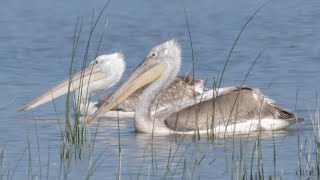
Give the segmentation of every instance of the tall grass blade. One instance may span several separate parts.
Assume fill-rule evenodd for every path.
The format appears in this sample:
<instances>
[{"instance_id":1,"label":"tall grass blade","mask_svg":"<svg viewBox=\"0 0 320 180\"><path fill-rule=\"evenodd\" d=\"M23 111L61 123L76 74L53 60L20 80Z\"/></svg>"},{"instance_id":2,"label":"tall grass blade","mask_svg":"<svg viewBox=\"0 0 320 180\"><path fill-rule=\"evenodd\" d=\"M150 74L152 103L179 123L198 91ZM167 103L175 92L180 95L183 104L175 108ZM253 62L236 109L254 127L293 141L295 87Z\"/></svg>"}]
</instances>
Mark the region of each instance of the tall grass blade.
<instances>
[{"instance_id":1,"label":"tall grass blade","mask_svg":"<svg viewBox=\"0 0 320 180\"><path fill-rule=\"evenodd\" d=\"M218 83L218 89L220 88L224 73L228 64L230 60L230 58L237 43L241 35L247 26L259 11L268 4L271 0L268 0L268 1L261 5L247 21L240 31L230 50L227 58L223 68L222 73L220 77L220 79Z\"/></svg>"}]
</instances>

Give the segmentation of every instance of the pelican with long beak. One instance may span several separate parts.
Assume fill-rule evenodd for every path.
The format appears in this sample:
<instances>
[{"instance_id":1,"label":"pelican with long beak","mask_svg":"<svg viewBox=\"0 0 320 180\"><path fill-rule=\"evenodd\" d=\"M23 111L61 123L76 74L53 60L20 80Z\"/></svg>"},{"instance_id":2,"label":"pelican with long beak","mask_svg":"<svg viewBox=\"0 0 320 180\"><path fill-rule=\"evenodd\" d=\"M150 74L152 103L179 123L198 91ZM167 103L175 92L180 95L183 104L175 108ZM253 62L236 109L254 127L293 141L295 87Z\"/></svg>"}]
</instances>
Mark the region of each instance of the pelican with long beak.
<instances>
[{"instance_id":1,"label":"pelican with long beak","mask_svg":"<svg viewBox=\"0 0 320 180\"><path fill-rule=\"evenodd\" d=\"M141 87L146 86L137 105L134 120L134 126L137 132L148 133L182 133L191 134L197 132L201 133L246 132L265 130L276 130L283 129L304 119L297 118L295 114L276 105L273 101L262 94L259 90L241 86L219 89L218 91L212 90L204 92L200 95L194 97L181 102L179 106L171 106L167 108L158 109L158 111L152 111L151 107L156 103L157 95L167 88L174 79L179 70L181 61L181 52L179 43L173 39L162 44L153 47L138 68L122 83L108 100L90 117L86 119L86 123L90 123L94 119L104 114L116 106Z\"/></svg>"},{"instance_id":2,"label":"pelican with long beak","mask_svg":"<svg viewBox=\"0 0 320 180\"><path fill-rule=\"evenodd\" d=\"M119 81L125 69L125 64L123 55L120 53L116 53L112 54L99 56L88 65L84 70L74 74L71 79L66 79L46 92L42 95L29 103L18 110L20 112L34 108L59 97L69 92L75 91L74 100L74 107L76 111L80 113L80 115L93 115L96 110L112 95L112 93L108 93L100 97L99 102L90 102L90 97L99 91L109 88ZM167 89L157 97L159 103L151 108L155 111L157 108L161 108L177 105L178 101L189 99L202 93L204 89L202 80L193 80L188 76L177 76ZM127 98L115 108L111 111L107 112L102 116L109 117L133 118L139 97L145 88L144 86ZM176 95L178 91L182 91L186 93ZM70 83L70 89L68 88Z\"/></svg>"},{"instance_id":3,"label":"pelican with long beak","mask_svg":"<svg viewBox=\"0 0 320 180\"><path fill-rule=\"evenodd\" d=\"M120 80L123 73L125 69L124 57L122 53L114 53L112 54L99 56L89 64L81 71L74 74L71 77L64 80L57 85L53 87L37 98L32 101L26 105L22 107L17 110L19 112L31 109L41 105L59 97L70 92L75 91L74 100L74 107L79 110L78 112L82 115L91 115L98 109L97 102L90 102L90 97L99 91L105 89L112 87L116 83ZM115 116L119 113L115 112L110 112L104 116ZM128 112L127 115L132 118L134 112Z\"/></svg>"}]
</instances>

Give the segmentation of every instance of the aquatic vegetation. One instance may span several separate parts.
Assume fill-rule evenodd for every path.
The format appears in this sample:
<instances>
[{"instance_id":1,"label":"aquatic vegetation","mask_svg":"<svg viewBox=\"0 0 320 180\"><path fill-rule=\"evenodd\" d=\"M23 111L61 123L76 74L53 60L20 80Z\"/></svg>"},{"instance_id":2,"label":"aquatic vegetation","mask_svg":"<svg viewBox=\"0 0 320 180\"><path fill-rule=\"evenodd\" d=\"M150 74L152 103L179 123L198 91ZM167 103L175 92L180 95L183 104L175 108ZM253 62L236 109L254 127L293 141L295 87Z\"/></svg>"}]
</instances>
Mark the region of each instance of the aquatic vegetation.
<instances>
[{"instance_id":1,"label":"aquatic vegetation","mask_svg":"<svg viewBox=\"0 0 320 180\"><path fill-rule=\"evenodd\" d=\"M214 177L218 179L283 179L297 175L299 179L319 177L320 167L319 110L315 111L313 119L314 134L313 138L306 137L300 134L299 129L293 132L289 131L281 132L254 132L246 134L227 133L217 134L213 133L214 123L208 129L207 134L200 134L199 128L196 128L193 135L177 134L171 134L167 136L158 136L154 134L146 135L130 132L122 133L123 125L119 118L115 121L110 121L116 125L104 124L99 119L94 126L84 126L79 112L82 94L81 91L75 98L75 102L71 101L72 94L68 92L65 107L65 115L62 119L54 106L59 125L61 138L60 143L60 159L55 159L53 148L49 145L47 150L48 154L48 161L40 153L41 135L38 134L38 126L35 120L34 128L38 144L33 143L29 136L26 140L26 147L19 157L18 163L11 168L5 160L5 151L0 152L0 179L14 179L22 168L29 179L67 179L74 175L83 177L87 179L100 177L99 173L103 172L110 179L191 179L208 179ZM229 53L220 76L210 80L206 79L204 85L211 84L214 90L219 89L232 53L242 33L252 19L265 4L251 16L238 35ZM69 72L70 79L76 68L76 57L80 36L83 37L83 18L78 18L73 39L72 55ZM291 150L297 152L293 158L297 158L297 170L292 164L288 165L289 169L281 161L287 153L283 148L282 144L291 142L286 142L286 136L297 137L297 141ZM83 68L87 63L89 52L92 47L92 38L94 30L101 14L97 19L93 18L83 58L81 62ZM186 10L184 10L191 49L192 63L192 76L195 77L195 66L197 62L192 39ZM262 55L263 49L251 64L240 85L244 85L252 70ZM107 27L105 23L105 28L101 34L95 56L97 56ZM128 126L133 122L126 122L126 131L132 131L133 127ZM211 117L213 123L216 117ZM72 85L69 80L69 89ZM112 133L113 137L107 137Z\"/></svg>"},{"instance_id":2,"label":"aquatic vegetation","mask_svg":"<svg viewBox=\"0 0 320 180\"><path fill-rule=\"evenodd\" d=\"M70 67L69 72L69 83L68 92L66 98L65 123L65 129L61 131L61 152L60 154L62 159L70 159L70 148L74 145L75 154L75 158L81 158L82 154L82 146L86 145L86 140L87 136L86 127L81 119L80 110L80 106L83 100L82 97L85 97L90 100L90 94L86 91L88 93L83 96L83 92L82 88L83 84L84 71L81 72L81 76L79 86L79 92L75 96L75 102L73 102L74 111L73 126L72 125L70 115L71 111L70 111L72 104L70 100L70 95L72 83L72 76L74 72L74 66L77 49L80 37L82 31L83 19L79 20L78 17L75 29L73 41L72 55ZM91 47L91 41L96 26L109 3L109 0L100 12L96 19L92 18L92 23L89 34L82 62L82 66L81 70L85 68L87 63L89 54L89 50ZM99 51L104 35L107 29L107 22L106 20L104 29L100 36L100 37L96 51L95 56L97 58ZM89 100L86 109L88 110ZM83 115L86 116L87 112ZM80 25L77 24L80 23Z\"/></svg>"}]
</instances>

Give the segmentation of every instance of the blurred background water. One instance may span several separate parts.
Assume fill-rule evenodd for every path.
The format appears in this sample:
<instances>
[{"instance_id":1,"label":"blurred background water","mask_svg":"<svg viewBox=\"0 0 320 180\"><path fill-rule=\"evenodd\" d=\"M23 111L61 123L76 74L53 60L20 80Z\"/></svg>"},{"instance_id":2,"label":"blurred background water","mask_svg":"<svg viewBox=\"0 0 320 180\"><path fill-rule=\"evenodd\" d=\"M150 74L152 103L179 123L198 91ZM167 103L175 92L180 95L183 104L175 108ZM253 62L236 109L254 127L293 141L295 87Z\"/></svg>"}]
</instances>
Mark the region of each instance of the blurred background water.
<instances>
[{"instance_id":1,"label":"blurred background water","mask_svg":"<svg viewBox=\"0 0 320 180\"><path fill-rule=\"evenodd\" d=\"M0 111L0 149L5 151L4 171L19 179L27 176L29 159L28 150L28 136L31 143L33 168L32 175L36 177L57 179L62 177L59 162L60 132L52 102L28 112L17 113L16 109L30 101L67 76L71 59L72 45L77 18L83 19L83 28L76 58L79 66L85 51L92 20L97 17L106 1L102 0L88 1L38 1L4 0L0 7ZM278 132L274 139L269 133L265 137L263 149L265 171L265 175L273 175L274 171L272 162L274 143L277 151L276 173L288 178L296 177L298 157L297 135L309 143L312 133L309 111L317 107L317 93L320 87L319 55L320 41L319 25L320 11L320 0L282 0L269 2L251 21L242 34L234 50L222 81L222 87L241 84L251 65L260 52L264 50L262 55L246 80L245 85L256 87L285 107L296 110L306 121L298 126L292 126L286 131ZM89 54L90 60L94 58L100 35L107 20L107 29L99 54L103 54L121 51L126 57L126 71L122 80L129 75L142 60L152 46L174 38L180 42L183 50L183 63L179 73L183 75L189 72L189 68L192 63L192 56L184 11L185 7L189 22L196 62L195 67L195 77L210 81L221 73L230 50L242 27L252 15L265 1L230 0L220 1L151 1L141 0L135 1L119 0L110 2L93 34L91 50ZM157 178L182 176L184 162L194 165L187 176L206 178L232 178L230 163L232 145L239 146L239 139L234 143L229 139L209 143L204 140L197 142L192 141L192 137L185 137L183 141L174 141L168 136L156 137L151 150L150 135L135 134L132 120L120 122L122 154L122 178L135 178L140 176ZM92 176L97 179L108 177L116 179L118 171L118 133L117 121L102 122L95 146L94 159L99 159L100 164ZM68 178L86 177L88 170L88 157L71 163ZM56 101L58 114L63 118L65 98L61 98ZM171 165L177 171L167 170L168 158L171 151L177 151L176 156ZM256 141L245 138L250 145Z\"/></svg>"}]
</instances>

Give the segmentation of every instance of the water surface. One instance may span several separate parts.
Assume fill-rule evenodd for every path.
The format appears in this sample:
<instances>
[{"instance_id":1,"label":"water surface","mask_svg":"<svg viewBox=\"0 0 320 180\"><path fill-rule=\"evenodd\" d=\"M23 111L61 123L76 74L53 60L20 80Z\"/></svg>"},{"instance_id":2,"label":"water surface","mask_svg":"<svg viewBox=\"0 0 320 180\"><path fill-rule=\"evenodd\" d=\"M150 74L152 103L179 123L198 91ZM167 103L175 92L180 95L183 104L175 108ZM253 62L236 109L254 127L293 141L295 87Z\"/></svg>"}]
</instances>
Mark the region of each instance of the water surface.
<instances>
[{"instance_id":1,"label":"water surface","mask_svg":"<svg viewBox=\"0 0 320 180\"><path fill-rule=\"evenodd\" d=\"M17 114L16 109L30 101L67 76L71 58L73 37L77 18L83 18L83 28L77 55L78 65L83 57L93 14L95 18L106 2L101 0L91 2L71 0L66 2L60 1L49 2L32 0L27 2L15 0L2 2L0 9L0 93L1 104L0 149L5 150L4 165L4 177L11 176L15 179L26 178L31 163L33 177L58 179L64 177L60 163L60 131L52 102L33 110ZM319 61L320 35L319 31L320 2L316 0L284 0L269 2L253 19L242 34L234 50L222 81L222 86L240 85L251 65L260 52L265 50L244 84L260 88L267 95L273 98L281 105L290 109L296 109L299 115L305 118L305 122L274 134L269 132L262 135L261 150L264 176L282 176L286 179L297 178L296 173L299 160L299 146L303 149L301 164L305 173L307 166L306 161L310 150L311 167L315 160L313 135L309 110L313 116L316 106L320 80ZM220 75L229 52L240 30L250 17L265 1L228 0L224 1L161 1L155 2L142 0L136 1L120 0L111 2L101 18L92 39L92 45L89 55L91 59L95 57L95 52L105 21L109 23L99 54L120 51L126 55L127 69L122 80L130 74L153 45L175 38L180 42L183 50L183 61L180 74L188 74L192 56L184 12L185 7L188 16L196 62L195 77L203 79L210 79ZM250 164L254 158L253 173L257 172L257 155L252 153L256 143L257 135L250 138L246 135L209 141L205 137L195 142L192 136L181 137L159 136L152 137L148 135L135 133L132 120L120 122L121 174L123 179L152 178L227 178L240 177L235 173L246 168L248 174L252 168ZM98 159L98 166L92 175L93 179L109 178L116 179L118 175L119 151L118 124L116 120L100 122L95 144L93 159ZM72 160L66 177L72 179L87 176L89 164L88 153L84 151L82 160ZM63 120L65 105L65 98L61 98L56 101L58 114ZM93 137L96 123L88 127ZM31 155L29 155L28 136L31 144Z\"/></svg>"}]
</instances>

